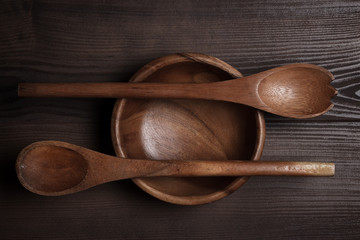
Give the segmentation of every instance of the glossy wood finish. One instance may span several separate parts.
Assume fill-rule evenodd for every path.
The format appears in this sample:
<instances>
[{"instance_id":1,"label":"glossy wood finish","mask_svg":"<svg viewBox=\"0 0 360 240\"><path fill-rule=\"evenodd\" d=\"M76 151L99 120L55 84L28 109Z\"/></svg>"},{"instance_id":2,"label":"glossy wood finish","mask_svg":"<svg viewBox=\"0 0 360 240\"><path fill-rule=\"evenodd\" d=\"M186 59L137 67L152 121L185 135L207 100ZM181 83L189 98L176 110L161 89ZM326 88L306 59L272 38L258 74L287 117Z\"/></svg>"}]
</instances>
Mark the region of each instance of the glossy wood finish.
<instances>
[{"instance_id":1,"label":"glossy wood finish","mask_svg":"<svg viewBox=\"0 0 360 240\"><path fill-rule=\"evenodd\" d=\"M330 99L338 93L329 83L334 79L333 75L325 69L311 64L291 64L239 79L235 79L219 82L206 81L206 77L202 76L201 82L187 83L173 83L169 84L159 83L75 83L20 83L18 89L18 95L25 97L76 97L131 98L158 98L199 99L225 101L247 105L265 111L285 117L302 118L309 118L318 116L330 110L333 106ZM197 55L190 55L189 58L196 60ZM185 52L184 57L188 56Z\"/></svg>"},{"instance_id":2,"label":"glossy wood finish","mask_svg":"<svg viewBox=\"0 0 360 240\"><path fill-rule=\"evenodd\" d=\"M127 1L69 0L59 1L35 0L0 0L0 233L1 239L17 240L30 239L110 239L178 240L183 239L274 239L278 240L299 239L360 239L360 163L359 52L359 20L360 4L356 1L301 0L293 1L272 0L266 1L250 0L236 1ZM33 194L22 187L16 176L14 164L21 149L35 141L56 140L68 142L114 156L109 127L115 99L45 99L17 98L17 84L21 82L127 82L138 69L153 59L177 52L200 52L222 59L247 76L279 66L293 63L306 62L324 67L334 74L335 79L331 84L340 91L333 100L334 108L320 117L304 120L284 118L265 113L267 132L262 160L336 162L336 176L328 178L280 177L251 177L248 182L232 194L216 202L199 206L179 206L160 201L144 192L129 180L108 183L76 194L56 197L45 197Z\"/></svg>"},{"instance_id":3,"label":"glossy wood finish","mask_svg":"<svg viewBox=\"0 0 360 240\"><path fill-rule=\"evenodd\" d=\"M336 173L334 164L328 163L302 162L275 162L247 161L222 161L215 160L211 161L197 160L156 160L134 159L118 158L97 152L75 145L64 142L54 141L40 141L32 144L23 149L18 156L16 163L16 169L18 177L23 186L29 190L40 195L53 196L57 196L75 193L108 182L138 177L192 177L215 176L259 176L263 175L272 176L332 176ZM179 188L176 184L173 188ZM186 188L179 191L186 191Z\"/></svg>"},{"instance_id":4,"label":"glossy wood finish","mask_svg":"<svg viewBox=\"0 0 360 240\"><path fill-rule=\"evenodd\" d=\"M117 155L123 157L148 159L164 159L181 160L198 159L215 160L240 159L259 160L261 156L265 139L265 125L262 113L252 108L236 104L216 101L194 100L144 100L122 99L116 102L113 113L112 124L112 134L113 144ZM226 63L216 58L202 54L187 53L170 55L152 61L135 73L129 82L162 83L167 82L172 84L200 82L215 82L242 76L237 70ZM229 195L245 183L249 177L232 177L220 178L177 178L135 179L134 182L145 191L161 200L177 204L194 205L212 202Z\"/></svg>"}]
</instances>

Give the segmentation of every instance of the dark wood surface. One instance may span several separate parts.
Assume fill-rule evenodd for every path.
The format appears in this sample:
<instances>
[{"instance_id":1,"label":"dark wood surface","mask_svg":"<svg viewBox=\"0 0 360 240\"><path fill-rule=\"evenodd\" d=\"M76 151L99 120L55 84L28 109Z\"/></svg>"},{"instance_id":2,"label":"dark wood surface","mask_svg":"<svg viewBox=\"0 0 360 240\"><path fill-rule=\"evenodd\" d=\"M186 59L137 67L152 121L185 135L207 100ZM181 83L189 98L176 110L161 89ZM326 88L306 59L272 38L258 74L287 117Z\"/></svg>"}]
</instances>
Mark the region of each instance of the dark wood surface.
<instances>
[{"instance_id":1,"label":"dark wood surface","mask_svg":"<svg viewBox=\"0 0 360 240\"><path fill-rule=\"evenodd\" d=\"M360 127L360 1L158 1L10 1L0 1L0 235L0 239L251 239L360 239L360 163L359 159ZM339 90L334 109L324 116L307 120L294 120L265 114L268 132L262 160L323 161L336 163L336 176L331 178L252 177L244 186L226 198L210 204L192 207L173 205L159 201L143 192L130 181L120 181L102 185L77 194L60 197L42 197L29 192L22 187L16 177L14 166L17 155L22 148L37 140L62 140L108 154L114 154L110 133L110 120L115 99L39 99L17 98L16 90L18 82L85 82L126 81L143 65L156 58L176 52L200 52L220 58L241 71L245 76L277 66L297 62L317 64L330 70L335 76L334 86Z\"/></svg>"}]
</instances>

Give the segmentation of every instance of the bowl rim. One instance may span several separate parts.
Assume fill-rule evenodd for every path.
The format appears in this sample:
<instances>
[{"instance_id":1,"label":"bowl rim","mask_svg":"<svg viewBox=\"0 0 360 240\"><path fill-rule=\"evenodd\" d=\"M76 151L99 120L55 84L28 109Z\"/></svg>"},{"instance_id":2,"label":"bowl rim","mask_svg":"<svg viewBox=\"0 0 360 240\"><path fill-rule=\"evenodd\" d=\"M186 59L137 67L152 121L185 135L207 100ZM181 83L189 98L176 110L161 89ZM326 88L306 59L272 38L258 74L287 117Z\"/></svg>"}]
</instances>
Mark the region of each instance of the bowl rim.
<instances>
[{"instance_id":1,"label":"bowl rim","mask_svg":"<svg viewBox=\"0 0 360 240\"><path fill-rule=\"evenodd\" d=\"M230 65L219 59L208 55L197 53L177 53L158 58L145 65L141 68L130 78L129 82L138 82L148 77L161 68L174 64L184 62L196 62L211 65L221 69L235 78L240 78L244 76L236 69ZM209 203L223 198L232 193L244 184L250 177L241 176L234 179L227 187L209 194L193 196L177 196L168 194L160 191L148 185L143 178L135 178L131 180L144 191L153 196L163 201L180 205L197 205ZM116 99L111 120L111 136L114 149L117 156L123 157L127 157L121 146L121 133L115 129L119 129L120 121L119 120L127 101L127 98ZM257 131L257 136L254 149L251 160L256 161L260 160L265 142L266 129L265 128L265 122L262 111L255 109L255 115Z\"/></svg>"}]
</instances>

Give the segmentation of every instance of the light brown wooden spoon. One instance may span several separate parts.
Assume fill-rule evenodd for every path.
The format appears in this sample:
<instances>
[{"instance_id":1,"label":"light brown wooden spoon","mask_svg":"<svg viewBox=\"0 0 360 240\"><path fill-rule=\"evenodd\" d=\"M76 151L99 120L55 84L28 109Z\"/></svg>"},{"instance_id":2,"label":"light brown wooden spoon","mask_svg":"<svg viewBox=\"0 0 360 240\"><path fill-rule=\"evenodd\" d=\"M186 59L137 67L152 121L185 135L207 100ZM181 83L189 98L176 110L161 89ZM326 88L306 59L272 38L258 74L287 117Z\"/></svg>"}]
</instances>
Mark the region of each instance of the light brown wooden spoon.
<instances>
[{"instance_id":1,"label":"light brown wooden spoon","mask_svg":"<svg viewBox=\"0 0 360 240\"><path fill-rule=\"evenodd\" d=\"M322 114L330 110L333 106L330 99L338 92L329 84L334 78L330 72L323 68L315 65L307 64L292 64L273 69L250 76L242 78L224 81L207 83L184 83L180 84L164 83L20 83L18 87L18 95L26 97L79 97L124 98L187 98L228 101L243 104L275 114L286 117L299 118L311 118Z\"/></svg>"},{"instance_id":2,"label":"light brown wooden spoon","mask_svg":"<svg viewBox=\"0 0 360 240\"><path fill-rule=\"evenodd\" d=\"M24 187L33 192L42 195L55 196L68 194L78 192L103 183L117 180L140 177L178 176L176 177L193 176L242 176L265 175L312 176L334 176L335 165L331 163L303 162L265 162L228 160L226 161L209 161L195 160L191 161L175 160L144 160L120 158L107 155L68 143L56 141L43 141L31 144L22 150L19 155L16 162L16 169L18 177Z\"/></svg>"}]
</instances>

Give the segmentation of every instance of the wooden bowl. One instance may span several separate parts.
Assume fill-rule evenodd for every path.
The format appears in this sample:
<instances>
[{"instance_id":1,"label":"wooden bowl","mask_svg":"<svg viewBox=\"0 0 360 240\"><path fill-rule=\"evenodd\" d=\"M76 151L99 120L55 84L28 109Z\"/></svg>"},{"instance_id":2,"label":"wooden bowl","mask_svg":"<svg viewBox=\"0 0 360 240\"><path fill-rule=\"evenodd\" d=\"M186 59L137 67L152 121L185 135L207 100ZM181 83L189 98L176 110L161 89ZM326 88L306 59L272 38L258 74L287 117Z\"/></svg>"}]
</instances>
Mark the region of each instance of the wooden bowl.
<instances>
[{"instance_id":1,"label":"wooden bowl","mask_svg":"<svg viewBox=\"0 0 360 240\"><path fill-rule=\"evenodd\" d=\"M259 160L263 149L265 137L265 125L262 113L255 109L242 105L218 101L165 99L118 99L115 105L112 120L112 139L116 154L121 157L144 159L171 159L175 160L184 159L198 159L209 160L218 159ZM221 60L207 55L186 53L167 56L153 61L141 68L129 81L134 82L195 82L220 81L228 79L242 77L241 73ZM133 179L134 183L146 192L155 197L164 201L176 204L189 205L205 204L222 198L233 192L246 182L248 177L156 177Z\"/></svg>"}]
</instances>

